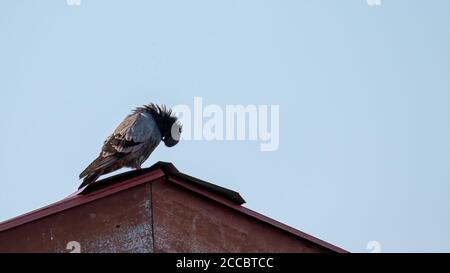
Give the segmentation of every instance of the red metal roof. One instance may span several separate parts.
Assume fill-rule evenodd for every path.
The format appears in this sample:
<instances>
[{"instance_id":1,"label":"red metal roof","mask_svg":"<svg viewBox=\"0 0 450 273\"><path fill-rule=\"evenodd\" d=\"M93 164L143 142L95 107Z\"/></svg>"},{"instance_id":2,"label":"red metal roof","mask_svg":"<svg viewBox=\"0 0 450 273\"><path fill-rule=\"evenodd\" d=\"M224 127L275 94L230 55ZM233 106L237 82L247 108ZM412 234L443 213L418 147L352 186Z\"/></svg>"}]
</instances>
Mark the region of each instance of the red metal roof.
<instances>
[{"instance_id":1,"label":"red metal roof","mask_svg":"<svg viewBox=\"0 0 450 273\"><path fill-rule=\"evenodd\" d=\"M238 212L283 230L289 233L338 253L346 253L347 251L275 220L240 205L245 202L238 193L230 190L190 176L181 173L170 163L159 162L152 167L138 171L132 171L105 179L97 182L95 186L88 186L77 191L62 200L44 207L0 223L0 232L7 230L62 211L91 202L100 198L105 197L136 186L154 181L159 178L166 176L167 180L193 192L201 195L213 201L218 202Z\"/></svg>"}]
</instances>

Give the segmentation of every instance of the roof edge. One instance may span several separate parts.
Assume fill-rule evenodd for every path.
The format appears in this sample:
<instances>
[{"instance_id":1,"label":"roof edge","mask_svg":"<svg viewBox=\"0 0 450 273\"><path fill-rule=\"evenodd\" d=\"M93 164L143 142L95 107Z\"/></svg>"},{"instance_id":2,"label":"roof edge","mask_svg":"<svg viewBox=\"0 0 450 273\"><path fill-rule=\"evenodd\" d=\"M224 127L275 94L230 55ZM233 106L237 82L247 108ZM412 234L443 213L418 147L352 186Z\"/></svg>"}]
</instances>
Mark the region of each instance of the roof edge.
<instances>
[{"instance_id":1,"label":"roof edge","mask_svg":"<svg viewBox=\"0 0 450 273\"><path fill-rule=\"evenodd\" d=\"M81 194L85 188L83 188L71 194L67 197L61 200L46 206L1 222L0 223L0 232L32 222L38 219L42 218L76 207L96 200L116 193L157 179L166 175L160 168L153 171L139 176L129 180L125 183L121 183L115 184L109 187L85 194Z\"/></svg>"},{"instance_id":2,"label":"roof edge","mask_svg":"<svg viewBox=\"0 0 450 273\"><path fill-rule=\"evenodd\" d=\"M236 205L236 204L219 196L214 193L209 192L203 189L187 183L176 177L170 176L167 178L172 182L183 187L195 192L210 199L220 203L232 209L251 217L270 225L276 227L285 231L297 237L301 238L319 246L338 253L350 253L345 250L327 242L294 228L250 209L240 205Z\"/></svg>"},{"instance_id":3,"label":"roof edge","mask_svg":"<svg viewBox=\"0 0 450 273\"><path fill-rule=\"evenodd\" d=\"M276 227L296 236L334 252L341 253L348 253L347 251L317 238L259 213L245 207L241 206L245 201L239 193L179 172L177 168L171 163L165 162L158 162L149 168L138 171L127 172L98 181L96 186L87 186L71 194L67 197L61 200L46 206L7 220L0 222L0 232L31 222L96 200L142 184L151 182L159 178L164 177L169 181L228 207L234 210L268 224ZM114 179L119 179L114 184ZM130 179L126 178L131 175Z\"/></svg>"}]
</instances>

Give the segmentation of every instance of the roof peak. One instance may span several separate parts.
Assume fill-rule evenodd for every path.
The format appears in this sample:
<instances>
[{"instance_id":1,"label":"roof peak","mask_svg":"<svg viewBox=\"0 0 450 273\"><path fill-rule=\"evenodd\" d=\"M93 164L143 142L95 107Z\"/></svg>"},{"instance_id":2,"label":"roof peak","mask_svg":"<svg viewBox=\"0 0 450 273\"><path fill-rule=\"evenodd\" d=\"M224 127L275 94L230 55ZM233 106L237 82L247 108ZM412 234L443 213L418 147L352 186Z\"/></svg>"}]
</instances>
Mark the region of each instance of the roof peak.
<instances>
[{"instance_id":1,"label":"roof peak","mask_svg":"<svg viewBox=\"0 0 450 273\"><path fill-rule=\"evenodd\" d=\"M241 205L247 202L245 201L238 192L217 185L180 172L171 162L166 162L160 161L149 167L138 170L134 170L122 173L94 182L83 188L77 193L83 195L91 193L101 189L105 189L112 185L123 183L128 183L126 181L149 173L158 169L162 171L165 176L175 177L181 179L191 185L204 189L230 201L235 204Z\"/></svg>"}]
</instances>

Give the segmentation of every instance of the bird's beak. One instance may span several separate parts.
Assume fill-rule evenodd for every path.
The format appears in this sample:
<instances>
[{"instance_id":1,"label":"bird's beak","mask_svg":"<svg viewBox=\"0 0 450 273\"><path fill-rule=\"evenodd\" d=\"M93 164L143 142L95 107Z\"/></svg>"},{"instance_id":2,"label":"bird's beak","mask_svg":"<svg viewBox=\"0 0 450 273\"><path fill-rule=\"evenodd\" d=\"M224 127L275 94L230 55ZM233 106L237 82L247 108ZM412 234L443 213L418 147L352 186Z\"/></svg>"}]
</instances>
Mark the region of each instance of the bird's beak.
<instances>
[{"instance_id":1,"label":"bird's beak","mask_svg":"<svg viewBox=\"0 0 450 273\"><path fill-rule=\"evenodd\" d=\"M167 138L163 140L166 146L168 147L172 147L176 145L179 141L177 140L172 139L174 138Z\"/></svg>"}]
</instances>

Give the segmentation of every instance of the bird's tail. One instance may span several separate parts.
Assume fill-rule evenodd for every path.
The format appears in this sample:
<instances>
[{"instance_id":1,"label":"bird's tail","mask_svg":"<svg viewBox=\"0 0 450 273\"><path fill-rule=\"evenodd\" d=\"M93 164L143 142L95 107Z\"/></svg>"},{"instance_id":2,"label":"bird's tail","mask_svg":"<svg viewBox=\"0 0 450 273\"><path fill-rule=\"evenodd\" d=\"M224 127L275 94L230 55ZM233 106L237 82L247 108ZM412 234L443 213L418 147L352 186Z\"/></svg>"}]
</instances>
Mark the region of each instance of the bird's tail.
<instances>
[{"instance_id":1,"label":"bird's tail","mask_svg":"<svg viewBox=\"0 0 450 273\"><path fill-rule=\"evenodd\" d=\"M99 177L102 173L103 172L95 172L88 175L84 178L82 183L79 187L78 189L80 189L86 186L91 183L95 182Z\"/></svg>"},{"instance_id":2,"label":"bird's tail","mask_svg":"<svg viewBox=\"0 0 450 273\"><path fill-rule=\"evenodd\" d=\"M99 156L87 166L85 170L80 173L79 178L81 179L87 176L91 173L96 169L97 169L100 164L101 160L102 160L101 155Z\"/></svg>"},{"instance_id":3,"label":"bird's tail","mask_svg":"<svg viewBox=\"0 0 450 273\"><path fill-rule=\"evenodd\" d=\"M95 159L79 176L80 179L84 178L82 183L79 188L80 189L85 186L96 181L101 175L111 172L117 169L116 164L118 160L118 158L114 157L102 157L101 155Z\"/></svg>"}]
</instances>

